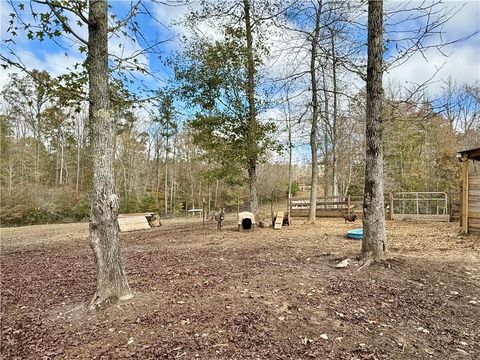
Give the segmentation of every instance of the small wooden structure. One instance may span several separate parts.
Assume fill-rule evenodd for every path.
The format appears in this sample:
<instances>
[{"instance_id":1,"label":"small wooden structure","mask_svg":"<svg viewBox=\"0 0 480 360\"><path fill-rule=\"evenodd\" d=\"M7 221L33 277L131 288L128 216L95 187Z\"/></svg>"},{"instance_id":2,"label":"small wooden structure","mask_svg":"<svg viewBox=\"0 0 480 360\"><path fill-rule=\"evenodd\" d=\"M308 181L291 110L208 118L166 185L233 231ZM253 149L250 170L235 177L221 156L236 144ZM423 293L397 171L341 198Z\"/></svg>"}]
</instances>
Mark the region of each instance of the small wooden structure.
<instances>
[{"instance_id":1,"label":"small wooden structure","mask_svg":"<svg viewBox=\"0 0 480 360\"><path fill-rule=\"evenodd\" d=\"M143 230L150 229L151 227L147 219L148 216L151 216L151 214L120 214L118 217L119 228L121 232L125 232L139 230Z\"/></svg>"},{"instance_id":2,"label":"small wooden structure","mask_svg":"<svg viewBox=\"0 0 480 360\"><path fill-rule=\"evenodd\" d=\"M278 211L276 214L274 223L273 224L273 229L277 229L275 230L281 229L283 224L284 212L282 211Z\"/></svg>"},{"instance_id":3,"label":"small wooden structure","mask_svg":"<svg viewBox=\"0 0 480 360\"><path fill-rule=\"evenodd\" d=\"M462 232L466 234L473 233L480 234L480 147L476 147L476 148L460 151L457 156L462 163L463 175L461 203L461 220Z\"/></svg>"},{"instance_id":4,"label":"small wooden structure","mask_svg":"<svg viewBox=\"0 0 480 360\"><path fill-rule=\"evenodd\" d=\"M255 220L255 216L253 213L249 212L240 212L238 215L238 230L241 231L252 231L254 230Z\"/></svg>"},{"instance_id":5,"label":"small wooden structure","mask_svg":"<svg viewBox=\"0 0 480 360\"><path fill-rule=\"evenodd\" d=\"M194 209L191 209L187 210L187 214L193 217L196 217L196 213L197 215L198 213L199 217L202 217L203 211L204 210L200 208L198 209L192 208Z\"/></svg>"}]
</instances>

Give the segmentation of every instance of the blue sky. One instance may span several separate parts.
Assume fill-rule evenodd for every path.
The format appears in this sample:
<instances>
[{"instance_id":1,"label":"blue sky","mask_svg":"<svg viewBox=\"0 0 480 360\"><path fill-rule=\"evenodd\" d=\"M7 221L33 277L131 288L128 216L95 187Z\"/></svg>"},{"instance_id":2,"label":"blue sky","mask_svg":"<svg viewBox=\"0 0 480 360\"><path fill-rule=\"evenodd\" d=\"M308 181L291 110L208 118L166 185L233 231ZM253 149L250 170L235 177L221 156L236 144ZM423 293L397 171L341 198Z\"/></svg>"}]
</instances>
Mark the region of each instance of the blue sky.
<instances>
[{"instance_id":1,"label":"blue sky","mask_svg":"<svg viewBox=\"0 0 480 360\"><path fill-rule=\"evenodd\" d=\"M385 82L392 81L400 83L416 83L429 78L437 68L443 67L438 74L436 83L432 84L430 89L432 93L438 92L441 87L441 80L450 76L460 82L470 82L480 79L480 34L469 39L469 40L446 47L443 54L434 49L427 51L424 58L420 53L416 54L407 62L399 67L390 70L385 76ZM10 48L15 51L27 67L46 70L56 75L69 71L74 64L83 60L83 55L78 52L76 47L71 41L65 40L60 41L62 48L51 41L29 41L21 34L15 38L16 44L8 44L8 50L3 42L1 49L3 54L7 53ZM179 20L190 9L184 6L164 6L144 1L145 6L153 13L158 21L153 21L150 17L143 16L139 18L140 28L149 40L175 38L162 45L163 56L167 56L172 51L180 48L179 38L186 30L181 26L174 26L170 31L166 28L173 22ZM446 26L444 30L443 39L447 41L463 37L476 31L480 31L480 1L445 1L445 8L454 7L460 11ZM158 76L155 80L138 74L138 79L150 87L155 86L159 83L159 78L166 77L170 73L156 56L140 58L150 70ZM112 38L110 42L110 51L118 55L123 54L130 54L138 50L146 44L135 43L122 36ZM3 41L10 36L6 31L11 10L10 5L4 0L0 0L0 6L1 36ZM120 16L128 11L131 1L111 1L112 11ZM404 2L394 1L389 1L385 5L386 9L400 6ZM215 37L215 29L206 25L201 31ZM16 71L12 69L0 75L0 85L5 84L7 72ZM86 28L75 28L86 38ZM401 26L415 27L415 22L410 22ZM277 67L286 66L277 62ZM19 1L12 2L18 6ZM274 43L274 47L282 46Z\"/></svg>"}]
</instances>

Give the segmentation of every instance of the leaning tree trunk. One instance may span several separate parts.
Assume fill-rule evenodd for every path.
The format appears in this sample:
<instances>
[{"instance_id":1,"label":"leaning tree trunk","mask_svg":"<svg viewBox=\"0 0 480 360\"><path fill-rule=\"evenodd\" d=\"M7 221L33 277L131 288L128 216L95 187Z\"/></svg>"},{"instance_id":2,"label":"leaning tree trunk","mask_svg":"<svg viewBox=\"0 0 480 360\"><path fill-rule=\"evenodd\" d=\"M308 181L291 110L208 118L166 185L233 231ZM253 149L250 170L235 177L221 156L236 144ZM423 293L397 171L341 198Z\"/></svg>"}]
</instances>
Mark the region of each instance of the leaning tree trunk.
<instances>
[{"instance_id":1,"label":"leaning tree trunk","mask_svg":"<svg viewBox=\"0 0 480 360\"><path fill-rule=\"evenodd\" d=\"M320 32L320 19L322 4L319 0L316 15L315 29L311 41L310 75L312 96L312 119L310 136L311 154L311 187L309 211L309 222L315 223L316 219L316 208L317 200L318 178L318 124L319 110L317 86L316 67L316 62L318 43Z\"/></svg>"},{"instance_id":2,"label":"leaning tree trunk","mask_svg":"<svg viewBox=\"0 0 480 360\"><path fill-rule=\"evenodd\" d=\"M382 119L382 109L383 93L382 84L383 28L383 1L375 0L369 0L368 19L368 48L367 81L366 124L366 159L363 216L364 237L361 252L361 262L366 265L385 257L385 243L386 239L383 179Z\"/></svg>"},{"instance_id":3,"label":"leaning tree trunk","mask_svg":"<svg viewBox=\"0 0 480 360\"><path fill-rule=\"evenodd\" d=\"M244 0L243 3L245 15L245 26L247 46L247 80L246 93L248 101L249 110L248 119L248 133L247 135L249 147L248 169L249 185L249 207L251 212L256 213L258 209L257 180L257 157L256 130L257 126L256 121L255 96L255 84L254 80L255 72L255 68L253 52L253 45L252 28L250 16L250 0Z\"/></svg>"},{"instance_id":4,"label":"leaning tree trunk","mask_svg":"<svg viewBox=\"0 0 480 360\"><path fill-rule=\"evenodd\" d=\"M93 142L92 146L93 162L93 182L90 222L90 244L95 256L97 275L97 288L94 296L90 304L90 308L95 309L120 299L124 299L131 296L120 252L118 220L118 199L114 191L114 145L113 147L115 124L109 106L109 99L108 82L109 78L108 59L108 19L107 0L90 0L89 7L89 50L87 62L89 81L89 99L90 103L89 114L91 123L93 127Z\"/></svg>"}]
</instances>

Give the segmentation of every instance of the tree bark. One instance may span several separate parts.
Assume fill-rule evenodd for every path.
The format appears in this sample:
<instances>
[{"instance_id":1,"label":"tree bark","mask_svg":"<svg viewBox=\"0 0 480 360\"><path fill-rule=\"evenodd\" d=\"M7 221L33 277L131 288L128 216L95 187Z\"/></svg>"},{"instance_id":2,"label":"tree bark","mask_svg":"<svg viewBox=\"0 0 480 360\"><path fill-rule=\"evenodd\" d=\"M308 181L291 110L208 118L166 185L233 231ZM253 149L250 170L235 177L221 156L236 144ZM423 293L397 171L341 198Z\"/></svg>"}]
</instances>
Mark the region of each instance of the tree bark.
<instances>
[{"instance_id":1,"label":"tree bark","mask_svg":"<svg viewBox=\"0 0 480 360\"><path fill-rule=\"evenodd\" d=\"M169 195L168 188L168 149L169 144L168 139L169 141L168 135L167 136L166 139L165 157L164 161L165 165L164 182L164 207L165 215L169 214L168 213L168 199ZM168 134L168 128L167 129L167 133Z\"/></svg>"},{"instance_id":2,"label":"tree bark","mask_svg":"<svg viewBox=\"0 0 480 360\"><path fill-rule=\"evenodd\" d=\"M364 265L368 265L372 262L385 258L385 244L386 240L383 177L382 121L382 111L383 91L382 84L383 28L383 1L369 0L368 15L368 48L367 81L366 124L366 159L363 216L364 237L362 242L361 261Z\"/></svg>"},{"instance_id":3,"label":"tree bark","mask_svg":"<svg viewBox=\"0 0 480 360\"><path fill-rule=\"evenodd\" d=\"M311 39L310 74L312 97L311 95L312 103L312 119L310 136L311 154L311 187L309 213L309 222L315 223L316 219L316 205L317 199L318 177L318 125L319 109L317 88L316 65L317 50L320 31L320 19L322 4L319 0L316 12L316 16L314 33Z\"/></svg>"},{"instance_id":4,"label":"tree bark","mask_svg":"<svg viewBox=\"0 0 480 360\"><path fill-rule=\"evenodd\" d=\"M323 85L323 99L324 103L323 110L323 136L324 144L323 142L324 150L324 160L323 158L324 170L323 182L324 190L324 195L326 198L329 194L329 180L330 154L329 143L330 125L329 106L328 85L326 79L326 63L322 63L321 65Z\"/></svg>"},{"instance_id":5,"label":"tree bark","mask_svg":"<svg viewBox=\"0 0 480 360\"><path fill-rule=\"evenodd\" d=\"M177 138L177 134L174 134L173 143L172 165L170 173L170 212L174 217L175 213L175 198L176 174L177 170L176 167L177 163L176 160Z\"/></svg>"},{"instance_id":6,"label":"tree bark","mask_svg":"<svg viewBox=\"0 0 480 360\"><path fill-rule=\"evenodd\" d=\"M256 120L255 97L255 68L253 52L253 45L252 28L250 16L250 0L243 0L244 11L245 15L245 26L247 46L247 82L246 93L248 101L248 133L249 145L248 168L249 190L249 207L251 212L256 213L258 209L257 180L257 156L256 133Z\"/></svg>"},{"instance_id":7,"label":"tree bark","mask_svg":"<svg viewBox=\"0 0 480 360\"><path fill-rule=\"evenodd\" d=\"M108 15L107 0L89 0L89 23L88 27L89 37L88 55L87 62L89 81L89 115L93 130L92 148L93 158L93 182L90 222L90 244L95 256L97 275L97 286L96 291L90 303L90 309L96 309L101 308L117 300L132 297L127 280L120 251L118 218L118 198L114 192L114 145L115 123L110 110L108 84L109 77L108 60L108 30L107 19Z\"/></svg>"},{"instance_id":8,"label":"tree bark","mask_svg":"<svg viewBox=\"0 0 480 360\"><path fill-rule=\"evenodd\" d=\"M333 113L332 136L332 180L333 196L338 196L338 177L337 173L338 163L337 149L338 133L338 107L337 84L337 66L335 48L335 42L334 33L331 29L331 40L332 62L332 69L333 91Z\"/></svg>"},{"instance_id":9,"label":"tree bark","mask_svg":"<svg viewBox=\"0 0 480 360\"><path fill-rule=\"evenodd\" d=\"M76 191L78 194L80 187L80 162L81 156L80 158L81 152L81 141L79 136L77 142L76 170Z\"/></svg>"},{"instance_id":10,"label":"tree bark","mask_svg":"<svg viewBox=\"0 0 480 360\"><path fill-rule=\"evenodd\" d=\"M287 207L287 211L289 222L291 218L290 204L292 199L292 186L293 182L292 177L292 154L293 150L292 137L292 129L291 116L290 101L287 87L287 95L286 99L287 105L287 113L286 120L288 139L288 192Z\"/></svg>"}]
</instances>

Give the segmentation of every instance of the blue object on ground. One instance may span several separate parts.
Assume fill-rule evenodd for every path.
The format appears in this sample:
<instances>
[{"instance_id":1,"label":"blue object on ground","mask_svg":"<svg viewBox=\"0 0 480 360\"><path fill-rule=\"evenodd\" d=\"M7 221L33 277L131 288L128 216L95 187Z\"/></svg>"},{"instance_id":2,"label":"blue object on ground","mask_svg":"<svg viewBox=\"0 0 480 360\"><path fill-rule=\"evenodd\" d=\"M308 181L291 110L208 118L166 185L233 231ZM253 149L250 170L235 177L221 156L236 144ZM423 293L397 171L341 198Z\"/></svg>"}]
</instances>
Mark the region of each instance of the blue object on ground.
<instances>
[{"instance_id":1,"label":"blue object on ground","mask_svg":"<svg viewBox=\"0 0 480 360\"><path fill-rule=\"evenodd\" d=\"M347 232L347 234L348 238L357 240L361 240L363 237L363 229L361 228L359 229L354 229Z\"/></svg>"}]
</instances>

